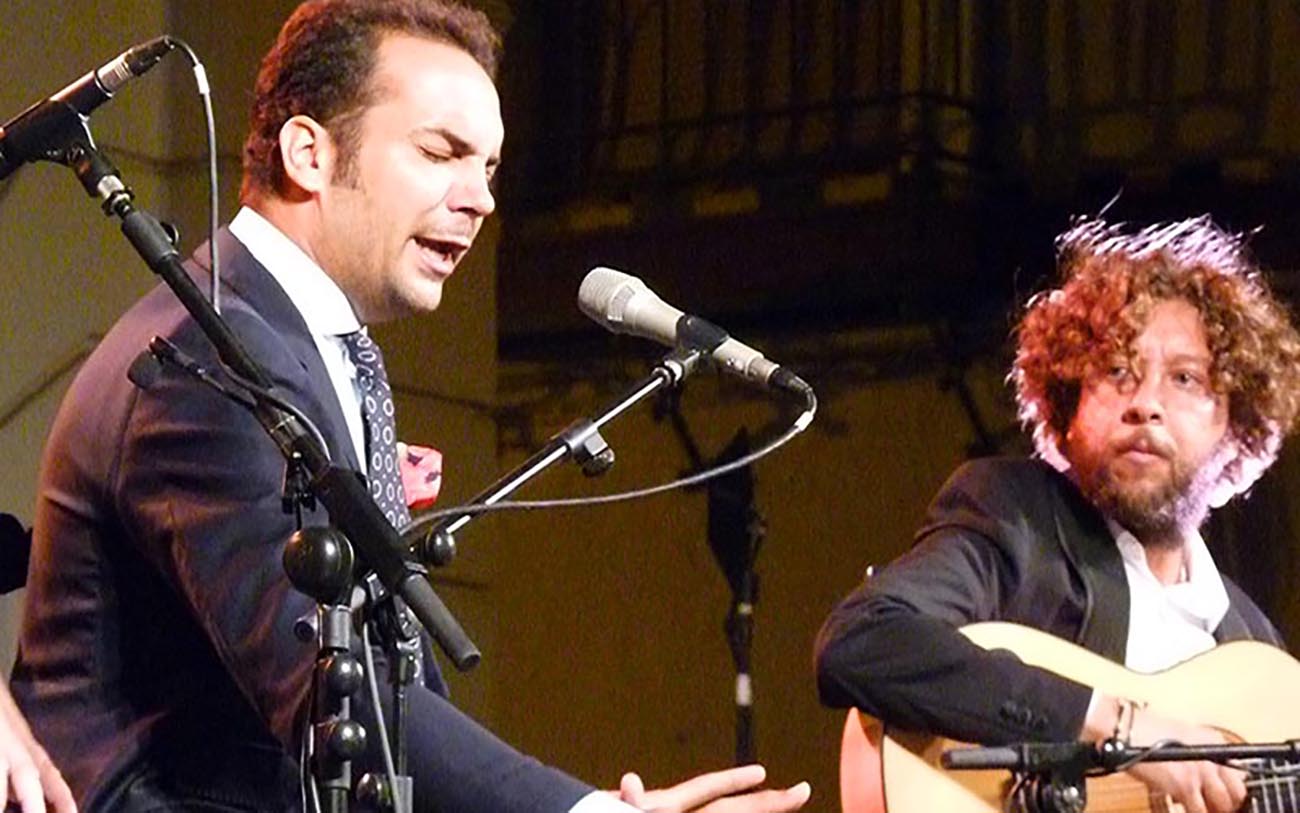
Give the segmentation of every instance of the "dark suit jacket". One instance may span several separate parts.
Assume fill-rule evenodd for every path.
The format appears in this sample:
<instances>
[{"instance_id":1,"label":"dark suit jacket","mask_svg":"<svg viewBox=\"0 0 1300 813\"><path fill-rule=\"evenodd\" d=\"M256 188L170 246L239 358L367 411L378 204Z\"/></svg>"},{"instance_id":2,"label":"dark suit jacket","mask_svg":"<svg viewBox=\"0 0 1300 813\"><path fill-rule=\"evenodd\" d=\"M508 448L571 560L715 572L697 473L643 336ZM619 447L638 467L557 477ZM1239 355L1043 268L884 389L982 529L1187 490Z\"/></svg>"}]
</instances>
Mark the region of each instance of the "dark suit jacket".
<instances>
[{"instance_id":1,"label":"dark suit jacket","mask_svg":"<svg viewBox=\"0 0 1300 813\"><path fill-rule=\"evenodd\" d=\"M991 745L1030 740L1069 740L1079 735L1091 694L1090 688L1022 663L1007 651L985 651L959 634L956 627L980 621L1009 621L1044 630L1122 663L1127 642L1129 593L1121 555L1102 517L1084 498L1070 480L1040 461L986 458L959 467L934 500L911 551L866 581L834 610L819 635L817 657L818 684L823 703L834 706L856 706L895 725ZM1231 607L1215 634L1217 640L1258 639L1281 646L1280 636L1251 600L1225 577Z\"/></svg>"},{"instance_id":2,"label":"dark suit jacket","mask_svg":"<svg viewBox=\"0 0 1300 813\"><path fill-rule=\"evenodd\" d=\"M126 370L155 334L165 336L215 371L215 354L169 290L159 287L125 314L84 365L65 397L46 446L39 490L27 600L13 691L51 755L67 777L84 811L174 808L203 801L218 809L287 810L299 807L296 758L315 648L293 637L293 621L312 611L312 601L291 589L282 569L281 551L295 524L280 507L285 463L250 413L185 375L168 369L144 392L128 383ZM415 802L422 809L564 811L591 788L510 749L434 693L421 687L411 697L410 767L416 778ZM335 459L357 467L342 412L307 327L282 289L231 235L222 231L224 317L271 376L279 393L300 407L321 430ZM206 287L205 248L192 260L192 272ZM329 521L320 508L305 517L308 525ZM369 705L362 700L358 716L369 721Z\"/></svg>"}]
</instances>

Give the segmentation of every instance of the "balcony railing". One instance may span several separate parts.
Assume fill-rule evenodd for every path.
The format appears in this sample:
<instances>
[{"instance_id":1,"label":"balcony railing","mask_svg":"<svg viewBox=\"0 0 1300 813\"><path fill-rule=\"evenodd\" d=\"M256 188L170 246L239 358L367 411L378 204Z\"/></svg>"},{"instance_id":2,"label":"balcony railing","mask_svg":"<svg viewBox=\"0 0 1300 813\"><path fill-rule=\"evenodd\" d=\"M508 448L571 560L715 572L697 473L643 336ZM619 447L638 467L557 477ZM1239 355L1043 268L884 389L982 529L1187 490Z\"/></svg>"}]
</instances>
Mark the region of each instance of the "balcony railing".
<instances>
[{"instance_id":1,"label":"balcony railing","mask_svg":"<svg viewBox=\"0 0 1300 813\"><path fill-rule=\"evenodd\" d=\"M1300 40L1300 14L1283 0L765 0L613 0L601 3L527 3L519 27L543 56L543 74L533 80L530 159L520 204L541 207L577 198L651 190L670 192L684 185L770 177L929 170L1066 187L1088 172L1220 162L1229 174L1259 175L1296 156L1287 125L1295 117L1285 79L1295 67L1288 44Z\"/></svg>"}]
</instances>

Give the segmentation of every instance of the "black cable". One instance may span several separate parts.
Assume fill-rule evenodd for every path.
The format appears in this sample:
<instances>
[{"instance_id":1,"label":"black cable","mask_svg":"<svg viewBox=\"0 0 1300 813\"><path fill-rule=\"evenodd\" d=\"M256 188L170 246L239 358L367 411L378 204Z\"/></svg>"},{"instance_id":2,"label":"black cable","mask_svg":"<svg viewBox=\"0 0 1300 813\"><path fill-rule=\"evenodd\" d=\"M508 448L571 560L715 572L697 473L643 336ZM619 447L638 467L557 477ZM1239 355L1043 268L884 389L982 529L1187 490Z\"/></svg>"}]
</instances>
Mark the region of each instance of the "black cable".
<instances>
[{"instance_id":1,"label":"black cable","mask_svg":"<svg viewBox=\"0 0 1300 813\"><path fill-rule=\"evenodd\" d=\"M219 199L217 149L213 108L211 98L211 90L205 69L197 54L185 41L169 35L166 40L185 53L192 66L199 95L203 104L208 157L209 211L209 258L211 266L210 301L215 311L221 314L219 252L216 238L219 226Z\"/></svg>"}]
</instances>

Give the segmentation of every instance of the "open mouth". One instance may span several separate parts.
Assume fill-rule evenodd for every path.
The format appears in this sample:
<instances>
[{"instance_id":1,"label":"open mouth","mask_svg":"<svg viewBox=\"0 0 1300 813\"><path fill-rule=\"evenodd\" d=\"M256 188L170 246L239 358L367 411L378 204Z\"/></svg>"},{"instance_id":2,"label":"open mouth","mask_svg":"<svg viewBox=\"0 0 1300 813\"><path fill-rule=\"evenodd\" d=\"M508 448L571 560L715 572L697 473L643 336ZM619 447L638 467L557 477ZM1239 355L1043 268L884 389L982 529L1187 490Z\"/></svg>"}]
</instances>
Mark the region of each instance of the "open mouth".
<instances>
[{"instance_id":1,"label":"open mouth","mask_svg":"<svg viewBox=\"0 0 1300 813\"><path fill-rule=\"evenodd\" d=\"M448 274L468 248L468 245L462 242L421 236L415 236L415 241L425 255L430 258L438 269Z\"/></svg>"}]
</instances>

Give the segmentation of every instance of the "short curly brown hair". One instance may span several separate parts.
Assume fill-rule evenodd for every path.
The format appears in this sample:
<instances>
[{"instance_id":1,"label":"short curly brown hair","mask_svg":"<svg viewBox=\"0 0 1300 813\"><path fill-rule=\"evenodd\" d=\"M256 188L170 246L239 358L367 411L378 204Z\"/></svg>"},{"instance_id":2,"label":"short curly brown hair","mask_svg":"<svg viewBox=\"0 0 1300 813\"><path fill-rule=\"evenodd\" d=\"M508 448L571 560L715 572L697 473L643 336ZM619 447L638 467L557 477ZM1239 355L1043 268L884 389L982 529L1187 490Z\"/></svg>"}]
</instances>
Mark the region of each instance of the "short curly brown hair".
<instances>
[{"instance_id":1,"label":"short curly brown hair","mask_svg":"<svg viewBox=\"0 0 1300 813\"><path fill-rule=\"evenodd\" d=\"M340 174L347 178L356 149L361 114L374 100L375 89L371 79L381 38L391 34L404 34L445 42L464 50L495 80L501 39L484 13L453 0L310 0L301 4L284 24L272 48L263 59L255 85L249 132L244 146L242 198L255 190L282 192L285 175L279 149L279 133L285 122L296 115L307 115L321 123L340 144Z\"/></svg>"},{"instance_id":2,"label":"short curly brown hair","mask_svg":"<svg viewBox=\"0 0 1300 813\"><path fill-rule=\"evenodd\" d=\"M1210 374L1213 390L1228 396L1230 430L1240 452L1224 469L1224 479L1242 491L1275 459L1282 439L1294 429L1300 409L1300 340L1286 307L1275 297L1248 252L1243 237L1223 231L1206 216L1130 231L1097 218L1082 218L1056 240L1060 286L1030 298L1016 331L1017 347L1012 373L1020 419L1031 429L1038 453L1049 460L1062 461L1061 445L1078 405L1083 383L1103 371L1116 354L1127 354L1156 303L1181 298L1195 306L1201 315L1212 358Z\"/></svg>"}]
</instances>

